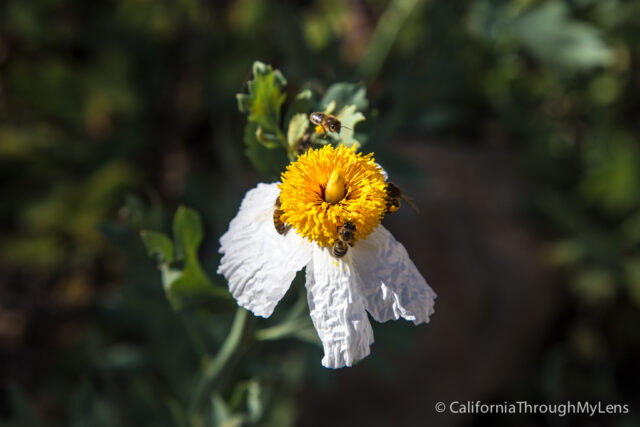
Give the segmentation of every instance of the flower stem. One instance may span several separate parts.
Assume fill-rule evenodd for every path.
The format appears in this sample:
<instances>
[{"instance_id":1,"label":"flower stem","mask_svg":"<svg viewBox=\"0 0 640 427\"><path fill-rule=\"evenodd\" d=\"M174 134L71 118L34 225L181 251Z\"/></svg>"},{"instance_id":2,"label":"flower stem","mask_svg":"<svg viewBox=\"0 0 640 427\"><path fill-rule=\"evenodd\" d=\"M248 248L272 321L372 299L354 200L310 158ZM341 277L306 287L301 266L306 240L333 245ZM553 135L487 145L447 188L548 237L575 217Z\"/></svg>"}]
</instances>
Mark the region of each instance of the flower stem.
<instances>
[{"instance_id":1,"label":"flower stem","mask_svg":"<svg viewBox=\"0 0 640 427\"><path fill-rule=\"evenodd\" d=\"M242 337L246 323L247 315L247 311L239 307L236 311L230 331L223 344L213 360L209 362L197 387L190 406L190 419L193 420L205 398L210 392L215 385L219 375L237 349Z\"/></svg>"},{"instance_id":2,"label":"flower stem","mask_svg":"<svg viewBox=\"0 0 640 427\"><path fill-rule=\"evenodd\" d=\"M291 335L293 332L297 331L300 327L299 323L288 322L275 326L263 329L257 331L255 335L257 340L261 341L265 340L274 340Z\"/></svg>"}]
</instances>

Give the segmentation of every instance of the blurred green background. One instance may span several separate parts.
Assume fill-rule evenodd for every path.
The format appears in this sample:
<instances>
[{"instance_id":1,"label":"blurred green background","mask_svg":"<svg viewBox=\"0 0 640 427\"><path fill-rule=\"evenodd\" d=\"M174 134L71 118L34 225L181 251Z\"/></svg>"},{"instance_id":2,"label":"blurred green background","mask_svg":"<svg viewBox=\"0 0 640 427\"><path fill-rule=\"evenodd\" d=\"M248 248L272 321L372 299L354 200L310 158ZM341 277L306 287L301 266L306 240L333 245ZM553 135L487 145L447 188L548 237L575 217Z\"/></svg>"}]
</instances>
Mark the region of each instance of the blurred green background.
<instances>
[{"instance_id":1,"label":"blurred green background","mask_svg":"<svg viewBox=\"0 0 640 427\"><path fill-rule=\"evenodd\" d=\"M191 425L183 409L207 359L227 334L235 301L202 301L176 313L166 301L155 263L147 258L138 233L141 228L169 230L171 217L180 203L196 208L204 217L203 267L220 287L225 280L216 275L218 242L246 191L260 181L273 182L278 176L255 172L245 155L242 139L245 117L237 111L235 94L244 90L254 60L274 65L288 78L289 99L308 81L320 91L336 81L365 82L371 109L363 127L370 139L363 152L376 151L376 159L413 195L423 211L419 216L405 210L388 223L439 296L431 324L415 328L402 321L374 325L376 340L371 356L355 367L336 372L320 368L321 348L293 339L259 343L239 355L216 389L211 412L244 414L211 423L273 425L636 425L640 423L640 104L640 0L503 0L435 1L403 0L216 1L188 0L3 0L0 13L0 424L22 426ZM434 412L434 402L469 399L496 402L526 400L539 403L584 400L631 404L631 413L623 416L478 415L454 416ZM299 283L275 313L295 304L303 286ZM274 321L250 318L249 329L272 325Z\"/></svg>"}]
</instances>

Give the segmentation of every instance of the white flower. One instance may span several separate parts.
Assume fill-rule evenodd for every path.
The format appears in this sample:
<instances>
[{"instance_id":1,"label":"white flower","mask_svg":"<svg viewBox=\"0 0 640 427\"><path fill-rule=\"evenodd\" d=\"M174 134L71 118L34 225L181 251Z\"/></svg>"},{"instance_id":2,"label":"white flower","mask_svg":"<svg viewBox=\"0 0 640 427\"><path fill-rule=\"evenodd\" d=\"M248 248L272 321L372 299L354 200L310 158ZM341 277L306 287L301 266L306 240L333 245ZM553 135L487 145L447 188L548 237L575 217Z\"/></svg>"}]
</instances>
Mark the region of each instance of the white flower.
<instances>
[{"instance_id":1,"label":"white flower","mask_svg":"<svg viewBox=\"0 0 640 427\"><path fill-rule=\"evenodd\" d=\"M282 183L261 184L247 193L236 216L231 222L228 231L220 238L222 258L218 272L226 277L231 292L239 305L262 317L270 317L280 299L284 296L297 272L306 266L306 284L311 318L324 347L323 365L330 368L349 366L368 355L374 339L367 312L380 323L401 317L416 324L429 322L436 296L410 259L405 249L379 222L388 208L383 173L370 156L355 154L352 150L327 146L320 150L311 150L289 166ZM347 221L356 225L356 241L343 257L337 259L332 253L332 247L337 237L337 227ZM280 197L282 219L291 229L281 236L274 226L274 203ZM336 202L326 202L329 193L335 192L330 181L343 186L338 191L342 198Z\"/></svg>"}]
</instances>

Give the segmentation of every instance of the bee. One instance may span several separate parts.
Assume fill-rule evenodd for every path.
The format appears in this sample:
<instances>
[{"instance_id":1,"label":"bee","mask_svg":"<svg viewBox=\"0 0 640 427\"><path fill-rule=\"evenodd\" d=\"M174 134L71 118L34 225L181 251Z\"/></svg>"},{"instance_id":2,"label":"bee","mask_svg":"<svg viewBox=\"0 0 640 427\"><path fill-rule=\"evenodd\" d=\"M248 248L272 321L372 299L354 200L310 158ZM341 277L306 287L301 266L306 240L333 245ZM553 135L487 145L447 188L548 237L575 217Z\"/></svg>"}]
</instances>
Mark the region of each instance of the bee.
<instances>
[{"instance_id":1,"label":"bee","mask_svg":"<svg viewBox=\"0 0 640 427\"><path fill-rule=\"evenodd\" d=\"M321 128L325 135L329 132L339 133L343 127L340 121L336 118L338 117L329 114L325 114L321 112L315 112L310 114L309 118L311 122ZM346 130L351 128L344 127Z\"/></svg>"},{"instance_id":2,"label":"bee","mask_svg":"<svg viewBox=\"0 0 640 427\"><path fill-rule=\"evenodd\" d=\"M402 192L398 186L391 182L387 182L386 193L387 193L386 202L386 210L384 214L394 212L400 208L400 200L404 200L417 214L419 211L418 207L413 202L410 196Z\"/></svg>"},{"instance_id":3,"label":"bee","mask_svg":"<svg viewBox=\"0 0 640 427\"><path fill-rule=\"evenodd\" d=\"M332 249L332 255L337 258L341 258L348 252L349 246L353 247L356 228L354 224L347 220L342 226L338 226L337 230L338 234L338 238L336 240Z\"/></svg>"},{"instance_id":4,"label":"bee","mask_svg":"<svg viewBox=\"0 0 640 427\"><path fill-rule=\"evenodd\" d=\"M285 235L288 230L289 230L290 226L285 224L281 219L281 215L284 213L281 209L281 204L279 196L275 200L273 215L273 220L274 226L277 232L281 235Z\"/></svg>"}]
</instances>

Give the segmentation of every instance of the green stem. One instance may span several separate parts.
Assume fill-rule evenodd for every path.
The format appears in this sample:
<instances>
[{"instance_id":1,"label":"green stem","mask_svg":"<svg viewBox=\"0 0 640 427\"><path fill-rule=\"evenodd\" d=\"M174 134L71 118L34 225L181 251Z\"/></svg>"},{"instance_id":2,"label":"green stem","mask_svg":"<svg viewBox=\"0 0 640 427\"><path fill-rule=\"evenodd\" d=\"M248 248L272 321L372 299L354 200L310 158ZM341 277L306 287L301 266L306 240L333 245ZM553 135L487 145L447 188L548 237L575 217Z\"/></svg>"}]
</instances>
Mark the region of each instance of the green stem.
<instances>
[{"instance_id":1,"label":"green stem","mask_svg":"<svg viewBox=\"0 0 640 427\"><path fill-rule=\"evenodd\" d=\"M182 323L187 336L198 356L198 357L203 358L207 356L206 348L205 343L202 336L193 321L185 314L181 312L178 312L178 316Z\"/></svg>"},{"instance_id":2,"label":"green stem","mask_svg":"<svg viewBox=\"0 0 640 427\"><path fill-rule=\"evenodd\" d=\"M359 73L365 80L370 81L376 76L390 52L392 47L405 23L410 18L416 7L423 3L423 0L393 0L380 18L359 65Z\"/></svg>"},{"instance_id":3,"label":"green stem","mask_svg":"<svg viewBox=\"0 0 640 427\"><path fill-rule=\"evenodd\" d=\"M261 341L278 339L289 335L294 332L300 328L299 323L288 322L279 325L263 329L256 332L256 339Z\"/></svg>"},{"instance_id":4,"label":"green stem","mask_svg":"<svg viewBox=\"0 0 640 427\"><path fill-rule=\"evenodd\" d=\"M230 331L222 346L213 360L209 362L199 383L191 403L190 412L191 420L193 420L205 398L210 392L215 385L219 375L222 371L237 349L243 334L247 317L247 311L239 307L236 311Z\"/></svg>"}]
</instances>

